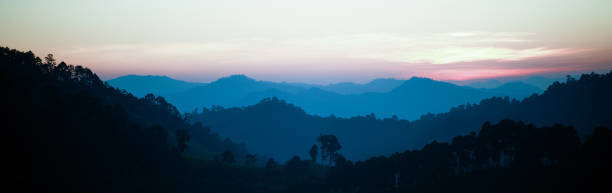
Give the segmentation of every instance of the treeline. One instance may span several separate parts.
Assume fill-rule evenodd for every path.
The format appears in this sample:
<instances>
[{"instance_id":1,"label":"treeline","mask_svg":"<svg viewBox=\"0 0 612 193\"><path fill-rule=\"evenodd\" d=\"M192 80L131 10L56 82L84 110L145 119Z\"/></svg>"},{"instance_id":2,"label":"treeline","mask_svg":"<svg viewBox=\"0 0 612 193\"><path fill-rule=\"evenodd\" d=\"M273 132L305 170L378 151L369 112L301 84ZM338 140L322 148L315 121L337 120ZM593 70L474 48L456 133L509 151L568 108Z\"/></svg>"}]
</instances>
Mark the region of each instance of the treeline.
<instances>
[{"instance_id":1,"label":"treeline","mask_svg":"<svg viewBox=\"0 0 612 193\"><path fill-rule=\"evenodd\" d=\"M579 136L574 128L560 125L541 127L505 119L496 124L484 123L479 132L454 137L451 143L432 142L417 150L411 150L389 156L374 157L367 160L354 162L346 159L337 151L343 147L334 135L321 135L309 153L312 157L308 159L301 159L297 155L281 166L270 160L265 167L253 167L225 164L221 173L231 181L239 181L243 183L239 186L231 186L228 181L226 190L256 192L351 192L373 193L390 192L468 192L472 193L505 192L536 192L541 193L552 192L608 192L612 189L608 184L612 177L610 164L612 160L612 130L601 127L595 129L593 133L583 138ZM320 163L318 157L323 159Z\"/></svg>"},{"instance_id":2,"label":"treeline","mask_svg":"<svg viewBox=\"0 0 612 193\"><path fill-rule=\"evenodd\" d=\"M270 159L264 167L241 166L231 163L224 163L213 169L217 177L223 177L222 185L216 184L209 185L219 192L347 192L377 193L384 192L466 192L474 193L501 192L610 192L609 182L612 178L610 164L612 160L612 131L601 127L583 138L579 136L574 128L560 125L541 127L505 119L496 124L484 123L479 132L454 137L451 143L432 142L417 150L411 150L389 156L373 157L367 160L355 162L345 159L339 151L343 146L334 135L320 135L309 153L312 157L308 159L302 159L296 155L282 166ZM239 186L232 182L241 182ZM325 159L319 162L318 157Z\"/></svg>"},{"instance_id":3,"label":"treeline","mask_svg":"<svg viewBox=\"0 0 612 193\"><path fill-rule=\"evenodd\" d=\"M493 126L487 121L478 133L454 137L451 143L440 143L435 141L418 150L396 153L388 157L376 157L354 164L349 161L338 162L330 170L328 181L342 192L607 192L611 189L607 184L611 178L612 144L612 131L606 128L597 128L583 139L577 135L575 128L558 125L547 127L536 127L532 125L506 119Z\"/></svg>"}]
</instances>

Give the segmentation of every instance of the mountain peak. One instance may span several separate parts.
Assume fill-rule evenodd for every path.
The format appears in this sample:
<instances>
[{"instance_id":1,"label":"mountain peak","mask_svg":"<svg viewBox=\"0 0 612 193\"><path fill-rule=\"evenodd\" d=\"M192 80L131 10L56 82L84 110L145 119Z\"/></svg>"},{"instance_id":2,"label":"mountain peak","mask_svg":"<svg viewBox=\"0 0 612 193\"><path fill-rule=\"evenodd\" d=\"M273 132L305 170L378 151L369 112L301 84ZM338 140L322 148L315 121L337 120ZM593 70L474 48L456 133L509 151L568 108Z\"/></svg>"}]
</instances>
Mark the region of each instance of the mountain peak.
<instances>
[{"instance_id":1,"label":"mountain peak","mask_svg":"<svg viewBox=\"0 0 612 193\"><path fill-rule=\"evenodd\" d=\"M243 74L233 74L235 75L231 75L226 77L219 78L222 79L239 80L255 80Z\"/></svg>"},{"instance_id":2,"label":"mountain peak","mask_svg":"<svg viewBox=\"0 0 612 193\"><path fill-rule=\"evenodd\" d=\"M404 81L402 85L423 85L421 86L430 85L446 85L451 83L443 82L439 81L424 77L413 77L408 80Z\"/></svg>"},{"instance_id":3,"label":"mountain peak","mask_svg":"<svg viewBox=\"0 0 612 193\"><path fill-rule=\"evenodd\" d=\"M236 83L255 82L257 81L253 79L242 74L235 74L237 75L232 75L225 77L223 77L215 81L215 82L220 83L220 82L227 83Z\"/></svg>"},{"instance_id":4,"label":"mountain peak","mask_svg":"<svg viewBox=\"0 0 612 193\"><path fill-rule=\"evenodd\" d=\"M236 79L252 79L247 76L243 74L234 74L232 75L231 75L225 78Z\"/></svg>"},{"instance_id":5,"label":"mountain peak","mask_svg":"<svg viewBox=\"0 0 612 193\"><path fill-rule=\"evenodd\" d=\"M459 89L463 89L462 87L455 85L451 83L434 80L429 78L419 77L413 77L408 80L404 81L401 85L391 91L397 93L410 93L418 91L424 91L428 90L431 91L435 90L440 91L444 90L448 91L448 89L456 90Z\"/></svg>"},{"instance_id":6,"label":"mountain peak","mask_svg":"<svg viewBox=\"0 0 612 193\"><path fill-rule=\"evenodd\" d=\"M434 80L429 78L423 77L418 77L414 76L412 77L407 81L421 81L434 82L438 82Z\"/></svg>"}]
</instances>

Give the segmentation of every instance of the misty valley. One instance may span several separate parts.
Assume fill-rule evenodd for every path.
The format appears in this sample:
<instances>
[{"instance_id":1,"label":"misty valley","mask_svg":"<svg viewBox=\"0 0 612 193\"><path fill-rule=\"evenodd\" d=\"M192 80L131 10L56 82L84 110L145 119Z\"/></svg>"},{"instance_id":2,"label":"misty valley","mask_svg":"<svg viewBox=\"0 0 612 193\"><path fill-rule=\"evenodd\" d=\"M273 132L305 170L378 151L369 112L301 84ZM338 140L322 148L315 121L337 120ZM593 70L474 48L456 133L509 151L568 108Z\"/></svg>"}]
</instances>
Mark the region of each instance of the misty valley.
<instances>
[{"instance_id":1,"label":"misty valley","mask_svg":"<svg viewBox=\"0 0 612 193\"><path fill-rule=\"evenodd\" d=\"M605 73L590 73L566 77L560 81L550 79L544 88L526 79L488 87L481 82L463 86L425 78L397 79L378 79L365 84L343 83L325 85L258 81L243 75L230 76L208 83L195 83L176 80L163 76L127 76L103 82L91 69L58 61L50 54L42 59L29 52L2 47L0 51L0 82L7 107L3 108L5 147L11 161L6 174L12 176L6 184L15 192L306 192L592 192L608 192L611 177L612 149L612 71Z\"/></svg>"}]
</instances>

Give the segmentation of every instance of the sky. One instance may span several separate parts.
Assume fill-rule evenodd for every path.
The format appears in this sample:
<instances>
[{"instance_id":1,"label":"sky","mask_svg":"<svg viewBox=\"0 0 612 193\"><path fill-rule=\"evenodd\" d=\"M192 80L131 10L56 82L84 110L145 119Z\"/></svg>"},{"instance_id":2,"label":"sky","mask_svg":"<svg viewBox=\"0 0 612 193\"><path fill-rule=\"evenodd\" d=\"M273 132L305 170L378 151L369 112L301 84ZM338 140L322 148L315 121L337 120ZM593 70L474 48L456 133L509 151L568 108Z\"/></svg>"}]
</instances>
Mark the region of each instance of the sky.
<instances>
[{"instance_id":1,"label":"sky","mask_svg":"<svg viewBox=\"0 0 612 193\"><path fill-rule=\"evenodd\" d=\"M406 78L417 76L456 81L537 74L559 74L581 71L606 71L612 68L612 0L517 0L509 1L487 0L383 0L376 1L348 0L327 1L323 0L296 1L290 0L201 0L197 1L183 0L166 1L156 0L139 1L133 0L0 0L0 45L21 50L31 50L39 55L54 54L56 59L90 68L104 79L130 74L166 75L182 80L203 82L234 74L243 74L260 80L318 83L329 83L343 81L363 82L376 78Z\"/></svg>"}]
</instances>

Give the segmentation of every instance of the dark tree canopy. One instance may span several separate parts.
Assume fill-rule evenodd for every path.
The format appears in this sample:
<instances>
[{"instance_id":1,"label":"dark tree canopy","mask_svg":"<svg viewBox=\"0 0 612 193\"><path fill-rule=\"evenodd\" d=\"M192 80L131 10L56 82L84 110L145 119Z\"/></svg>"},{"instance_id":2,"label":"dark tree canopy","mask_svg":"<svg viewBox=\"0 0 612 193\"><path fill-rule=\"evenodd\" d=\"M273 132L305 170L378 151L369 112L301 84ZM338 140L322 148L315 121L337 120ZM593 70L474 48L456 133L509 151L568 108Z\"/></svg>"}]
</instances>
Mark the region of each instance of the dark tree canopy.
<instances>
[{"instance_id":1,"label":"dark tree canopy","mask_svg":"<svg viewBox=\"0 0 612 193\"><path fill-rule=\"evenodd\" d=\"M327 159L329 160L329 164L331 165L333 161L334 161L338 151L342 148L336 136L334 135L327 135L321 134L317 140L321 145L321 147L320 145L322 155L321 153L322 160L326 160Z\"/></svg>"}]
</instances>

